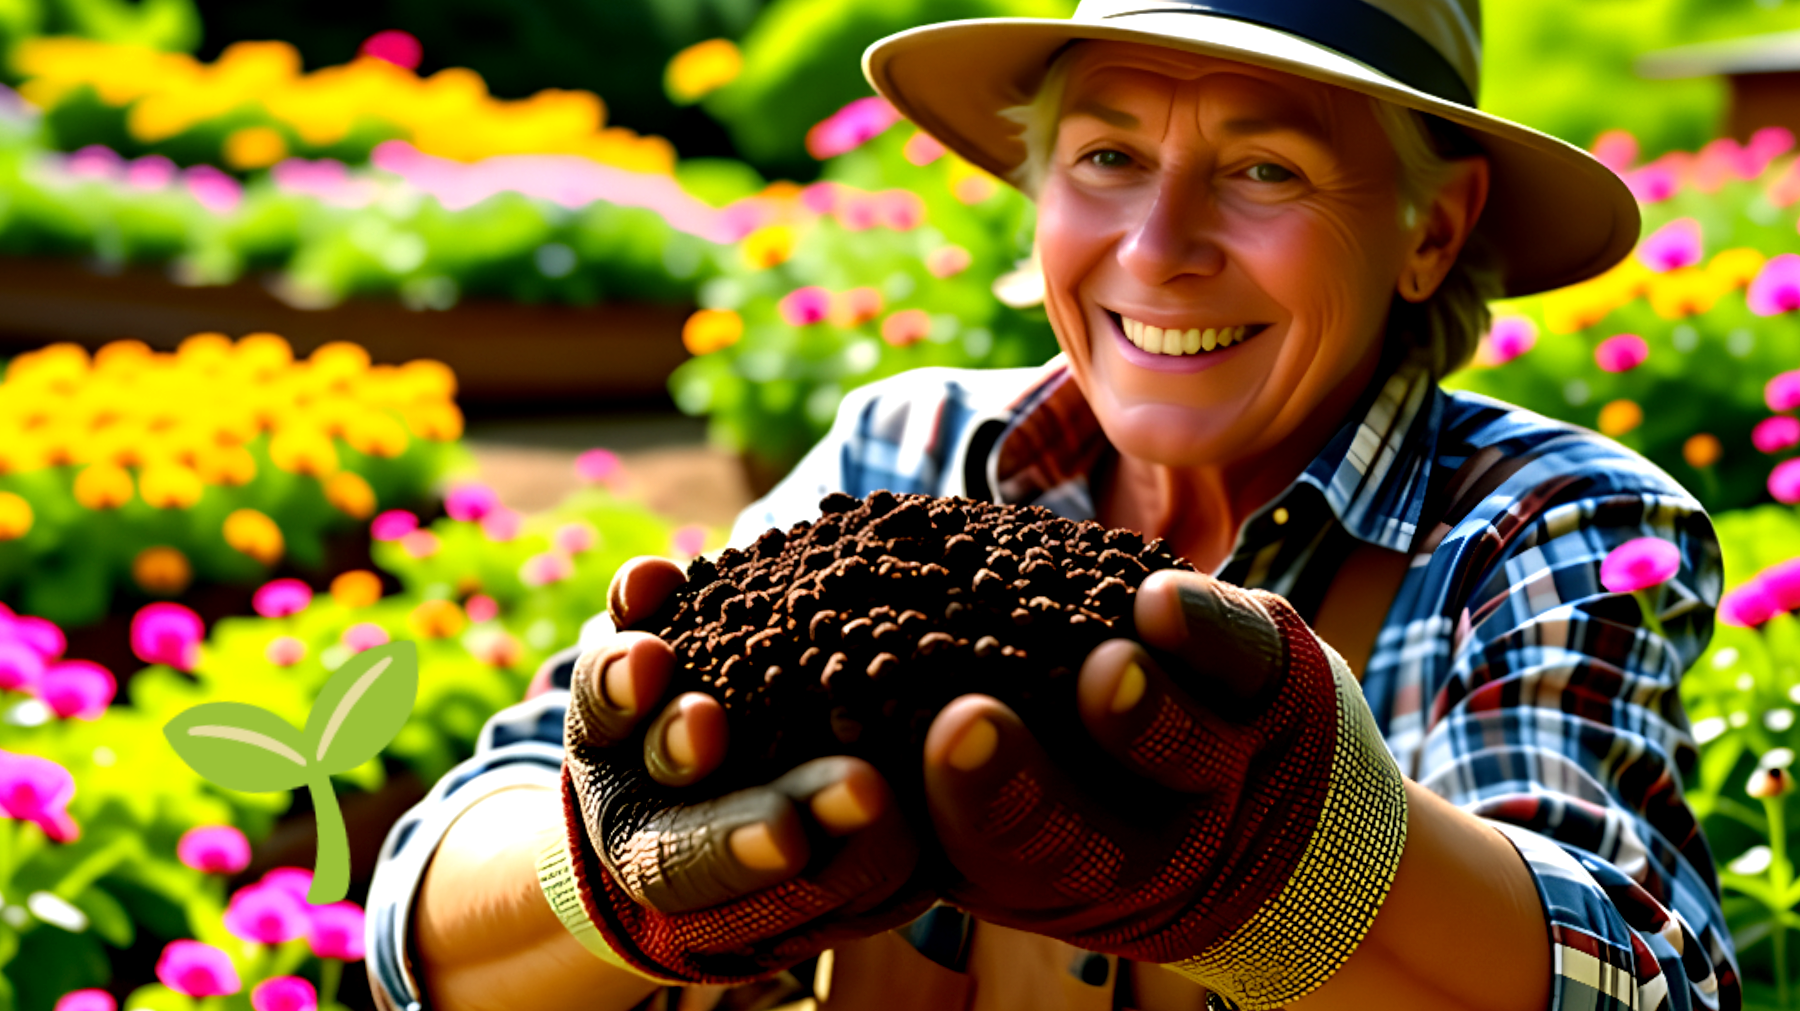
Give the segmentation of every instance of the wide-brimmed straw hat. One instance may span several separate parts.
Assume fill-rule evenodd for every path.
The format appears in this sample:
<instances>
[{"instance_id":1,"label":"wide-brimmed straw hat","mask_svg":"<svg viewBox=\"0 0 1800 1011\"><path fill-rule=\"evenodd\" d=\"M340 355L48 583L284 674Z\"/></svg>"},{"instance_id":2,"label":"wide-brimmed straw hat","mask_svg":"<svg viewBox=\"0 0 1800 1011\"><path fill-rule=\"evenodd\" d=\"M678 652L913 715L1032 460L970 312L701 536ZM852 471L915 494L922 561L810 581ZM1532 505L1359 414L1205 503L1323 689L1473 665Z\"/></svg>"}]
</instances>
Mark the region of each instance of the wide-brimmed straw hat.
<instances>
[{"instance_id":1,"label":"wide-brimmed straw hat","mask_svg":"<svg viewBox=\"0 0 1800 1011\"><path fill-rule=\"evenodd\" d=\"M1635 201L1621 179L1594 158L1571 144L1476 109L1481 51L1479 0L1083 0L1071 19L1002 18L955 21L912 29L876 42L864 55L864 71L873 86L913 122L975 165L1007 179L1026 157L1017 124L999 116L1000 111L1030 100L1053 59L1071 42L1100 39L1144 43L1256 65L1359 92L1456 123L1487 153L1493 169L1490 195L1478 228L1504 256L1506 294L1516 296L1560 287L1597 275L1629 253L1639 236L1640 218Z\"/></svg>"}]
</instances>

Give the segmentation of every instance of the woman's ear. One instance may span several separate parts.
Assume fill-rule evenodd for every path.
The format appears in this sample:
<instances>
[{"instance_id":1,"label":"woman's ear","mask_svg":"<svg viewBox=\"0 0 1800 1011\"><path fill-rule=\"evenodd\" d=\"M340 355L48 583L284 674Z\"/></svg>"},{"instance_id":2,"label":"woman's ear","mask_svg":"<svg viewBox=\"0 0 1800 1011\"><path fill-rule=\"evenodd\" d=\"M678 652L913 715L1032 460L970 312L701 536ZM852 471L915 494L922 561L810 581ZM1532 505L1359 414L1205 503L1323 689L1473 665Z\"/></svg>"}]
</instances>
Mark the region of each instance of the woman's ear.
<instances>
[{"instance_id":1,"label":"woman's ear","mask_svg":"<svg viewBox=\"0 0 1800 1011\"><path fill-rule=\"evenodd\" d=\"M1490 166L1487 158L1478 156L1449 162L1449 176L1430 200L1420 221L1409 218L1411 239L1397 286L1400 296L1408 301L1418 303L1429 299L1450 271L1480 216L1487 198L1490 179Z\"/></svg>"}]
</instances>

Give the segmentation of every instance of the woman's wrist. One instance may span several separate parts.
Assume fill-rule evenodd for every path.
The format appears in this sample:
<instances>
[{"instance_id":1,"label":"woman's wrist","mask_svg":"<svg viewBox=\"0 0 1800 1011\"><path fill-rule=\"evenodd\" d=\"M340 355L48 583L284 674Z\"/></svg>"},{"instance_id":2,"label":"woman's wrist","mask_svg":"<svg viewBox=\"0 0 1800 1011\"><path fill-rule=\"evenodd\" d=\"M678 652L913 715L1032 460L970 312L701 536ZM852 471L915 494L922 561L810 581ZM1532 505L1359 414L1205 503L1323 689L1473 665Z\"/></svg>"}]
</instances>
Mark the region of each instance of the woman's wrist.
<instances>
[{"instance_id":1,"label":"woman's wrist","mask_svg":"<svg viewBox=\"0 0 1800 1011\"><path fill-rule=\"evenodd\" d=\"M655 984L602 962L584 948L555 915L539 884L537 861L546 842L565 831L559 799L554 789L503 790L476 803L452 825L424 875L412 920L418 960L415 967L431 1006L442 1011L484 1011L491 1008L528 1006L546 1011L626 1011L656 989Z\"/></svg>"}]
</instances>

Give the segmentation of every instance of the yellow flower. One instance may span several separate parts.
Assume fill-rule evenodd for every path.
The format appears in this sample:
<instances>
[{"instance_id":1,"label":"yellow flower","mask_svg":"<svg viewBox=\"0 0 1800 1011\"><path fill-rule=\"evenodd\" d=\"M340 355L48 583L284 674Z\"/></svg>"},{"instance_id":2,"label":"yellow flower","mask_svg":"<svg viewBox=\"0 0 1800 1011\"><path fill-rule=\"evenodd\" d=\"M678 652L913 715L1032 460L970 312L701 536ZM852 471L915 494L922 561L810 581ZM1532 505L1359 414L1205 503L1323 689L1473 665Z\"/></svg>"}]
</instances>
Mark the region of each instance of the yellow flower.
<instances>
[{"instance_id":1,"label":"yellow flower","mask_svg":"<svg viewBox=\"0 0 1800 1011\"><path fill-rule=\"evenodd\" d=\"M223 152L226 163L231 167L242 170L265 168L282 160L288 154L286 141L278 131L268 127L259 126L239 129L230 134L225 140Z\"/></svg>"},{"instance_id":2,"label":"yellow flower","mask_svg":"<svg viewBox=\"0 0 1800 1011\"><path fill-rule=\"evenodd\" d=\"M182 340L177 348L176 359L183 369L204 375L215 375L224 370L230 364L232 357L232 344L228 337L220 333L206 332L192 335Z\"/></svg>"},{"instance_id":3,"label":"yellow flower","mask_svg":"<svg viewBox=\"0 0 1800 1011\"><path fill-rule=\"evenodd\" d=\"M1703 469L1716 463L1722 455L1722 444L1717 437L1709 433L1699 433L1688 438L1683 445L1683 456L1688 464L1698 469Z\"/></svg>"},{"instance_id":4,"label":"yellow flower","mask_svg":"<svg viewBox=\"0 0 1800 1011\"><path fill-rule=\"evenodd\" d=\"M714 352L733 345L741 339L744 327L741 315L728 309L702 309L692 314L683 325L682 338L684 345L691 354L698 356Z\"/></svg>"},{"instance_id":5,"label":"yellow flower","mask_svg":"<svg viewBox=\"0 0 1800 1011\"><path fill-rule=\"evenodd\" d=\"M450 600L436 599L422 602L409 614L408 625L419 637L427 639L448 638L460 633L466 622L462 609Z\"/></svg>"},{"instance_id":6,"label":"yellow flower","mask_svg":"<svg viewBox=\"0 0 1800 1011\"><path fill-rule=\"evenodd\" d=\"M269 441L268 450L271 461L276 467L289 472L320 478L328 477L339 469L339 462L335 446L331 440L316 429L303 425L287 425L276 432Z\"/></svg>"},{"instance_id":7,"label":"yellow flower","mask_svg":"<svg viewBox=\"0 0 1800 1011\"><path fill-rule=\"evenodd\" d=\"M132 478L124 468L112 464L96 463L86 467L75 477L74 492L76 499L83 507L95 510L114 509L121 507L131 499L133 492Z\"/></svg>"},{"instance_id":8,"label":"yellow flower","mask_svg":"<svg viewBox=\"0 0 1800 1011\"><path fill-rule=\"evenodd\" d=\"M405 427L387 412L365 411L351 421L346 427L343 434L346 442L358 452L377 457L390 459L398 457L404 453L409 442L409 436Z\"/></svg>"},{"instance_id":9,"label":"yellow flower","mask_svg":"<svg viewBox=\"0 0 1800 1011\"><path fill-rule=\"evenodd\" d=\"M195 460L195 468L202 480L209 484L234 487L248 484L255 477L257 466L255 458L246 447L236 445L212 447L198 454Z\"/></svg>"},{"instance_id":10,"label":"yellow flower","mask_svg":"<svg viewBox=\"0 0 1800 1011\"><path fill-rule=\"evenodd\" d=\"M741 253L746 264L753 269L767 269L784 263L792 256L796 238L791 227L784 225L770 225L757 230L744 239L741 246Z\"/></svg>"},{"instance_id":11,"label":"yellow flower","mask_svg":"<svg viewBox=\"0 0 1800 1011\"><path fill-rule=\"evenodd\" d=\"M280 560L284 551L284 540L280 529L270 517L254 509L245 508L236 510L227 516L223 526L224 539L230 547L266 565L271 565Z\"/></svg>"},{"instance_id":12,"label":"yellow flower","mask_svg":"<svg viewBox=\"0 0 1800 1011\"><path fill-rule=\"evenodd\" d=\"M372 516L377 505L376 495L366 480L355 472L345 470L332 475L323 483L327 501L335 508L354 519L363 520Z\"/></svg>"},{"instance_id":13,"label":"yellow flower","mask_svg":"<svg viewBox=\"0 0 1800 1011\"><path fill-rule=\"evenodd\" d=\"M370 357L367 350L356 344L345 341L333 341L320 346L311 353L307 360L314 374L324 386L337 386L347 384L350 380L359 377L369 369Z\"/></svg>"},{"instance_id":14,"label":"yellow flower","mask_svg":"<svg viewBox=\"0 0 1800 1011\"><path fill-rule=\"evenodd\" d=\"M1628 399L1619 399L1608 403L1602 407L1599 414L1598 427L1600 432L1611 437L1617 437L1632 431L1642 424L1644 417L1642 409L1636 402Z\"/></svg>"},{"instance_id":15,"label":"yellow flower","mask_svg":"<svg viewBox=\"0 0 1800 1011\"><path fill-rule=\"evenodd\" d=\"M400 366L400 373L418 398L450 399L457 391L457 381L454 373L449 366L439 361L428 359L417 359Z\"/></svg>"},{"instance_id":16,"label":"yellow flower","mask_svg":"<svg viewBox=\"0 0 1800 1011\"><path fill-rule=\"evenodd\" d=\"M147 593L160 596L172 596L182 593L192 581L192 568L190 562L182 552L175 548L167 546L152 546L141 551L133 560L132 571L134 582Z\"/></svg>"},{"instance_id":17,"label":"yellow flower","mask_svg":"<svg viewBox=\"0 0 1800 1011\"><path fill-rule=\"evenodd\" d=\"M460 438L463 430L463 418L461 412L453 403L427 402L413 405L406 413L406 423L415 436L431 441L450 442Z\"/></svg>"},{"instance_id":18,"label":"yellow flower","mask_svg":"<svg viewBox=\"0 0 1800 1011\"><path fill-rule=\"evenodd\" d=\"M254 378L265 379L280 372L292 364L293 358L291 347L285 339L273 333L253 333L241 338L235 346L235 355L239 365L248 371Z\"/></svg>"},{"instance_id":19,"label":"yellow flower","mask_svg":"<svg viewBox=\"0 0 1800 1011\"><path fill-rule=\"evenodd\" d=\"M327 396L314 401L306 410L307 420L326 437L342 436L353 420L364 413L364 406L350 396Z\"/></svg>"},{"instance_id":20,"label":"yellow flower","mask_svg":"<svg viewBox=\"0 0 1800 1011\"><path fill-rule=\"evenodd\" d=\"M382 584L379 576L370 570L349 570L340 574L332 580L329 591L334 601L347 608L360 608L377 602L382 596Z\"/></svg>"},{"instance_id":21,"label":"yellow flower","mask_svg":"<svg viewBox=\"0 0 1800 1011\"><path fill-rule=\"evenodd\" d=\"M1669 271L1658 276L1649 283L1648 298L1652 309L1664 319L1674 320L1709 311L1728 288L1720 280L1703 269L1690 267Z\"/></svg>"},{"instance_id":22,"label":"yellow flower","mask_svg":"<svg viewBox=\"0 0 1800 1011\"><path fill-rule=\"evenodd\" d=\"M665 87L672 99L679 104L690 104L736 79L742 71L742 56L736 44L727 39L712 39L690 46L676 54L668 63L665 73Z\"/></svg>"},{"instance_id":23,"label":"yellow flower","mask_svg":"<svg viewBox=\"0 0 1800 1011\"><path fill-rule=\"evenodd\" d=\"M41 469L49 465L43 446L35 436L28 432L8 429L0 430L0 474L13 474Z\"/></svg>"},{"instance_id":24,"label":"yellow flower","mask_svg":"<svg viewBox=\"0 0 1800 1011\"><path fill-rule=\"evenodd\" d=\"M1750 284L1762 269L1766 259L1760 251L1750 247L1739 247L1721 251L1710 260L1705 269L1721 287L1728 289L1743 288Z\"/></svg>"},{"instance_id":25,"label":"yellow flower","mask_svg":"<svg viewBox=\"0 0 1800 1011\"><path fill-rule=\"evenodd\" d=\"M86 379L90 368L90 361L87 351L79 345L71 343L57 343L33 351L20 354L11 361L5 373L6 385L20 384L64 392L73 392Z\"/></svg>"},{"instance_id":26,"label":"yellow flower","mask_svg":"<svg viewBox=\"0 0 1800 1011\"><path fill-rule=\"evenodd\" d=\"M205 490L200 476L194 469L176 462L153 463L143 468L139 476L139 493L148 505L161 509L187 509L198 503Z\"/></svg>"},{"instance_id":27,"label":"yellow flower","mask_svg":"<svg viewBox=\"0 0 1800 1011\"><path fill-rule=\"evenodd\" d=\"M128 375L141 371L154 359L155 354L147 344L138 340L115 340L104 345L95 352L93 359L93 369L100 373Z\"/></svg>"},{"instance_id":28,"label":"yellow flower","mask_svg":"<svg viewBox=\"0 0 1800 1011\"><path fill-rule=\"evenodd\" d=\"M31 529L34 519L34 514L29 502L21 496L12 492L0 491L0 541L16 540L25 536Z\"/></svg>"}]
</instances>

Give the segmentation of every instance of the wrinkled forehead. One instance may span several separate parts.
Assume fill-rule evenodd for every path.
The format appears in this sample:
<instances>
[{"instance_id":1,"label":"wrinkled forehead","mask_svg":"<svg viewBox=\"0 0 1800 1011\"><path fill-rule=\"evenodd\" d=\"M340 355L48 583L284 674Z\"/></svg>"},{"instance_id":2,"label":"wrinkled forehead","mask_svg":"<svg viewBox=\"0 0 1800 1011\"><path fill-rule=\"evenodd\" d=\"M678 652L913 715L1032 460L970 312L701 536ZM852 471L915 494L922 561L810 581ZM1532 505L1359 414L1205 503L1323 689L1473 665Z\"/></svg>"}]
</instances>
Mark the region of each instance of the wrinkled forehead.
<instances>
[{"instance_id":1,"label":"wrinkled forehead","mask_svg":"<svg viewBox=\"0 0 1800 1011\"><path fill-rule=\"evenodd\" d=\"M1296 126L1326 137L1337 132L1332 128L1367 105L1367 100L1348 90L1250 64L1156 46L1106 40L1077 43L1065 56L1067 73L1062 102L1062 115L1100 110L1134 111L1165 106L1182 86L1196 82L1204 114L1235 119L1268 119Z\"/></svg>"}]
</instances>

